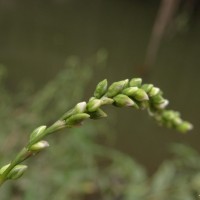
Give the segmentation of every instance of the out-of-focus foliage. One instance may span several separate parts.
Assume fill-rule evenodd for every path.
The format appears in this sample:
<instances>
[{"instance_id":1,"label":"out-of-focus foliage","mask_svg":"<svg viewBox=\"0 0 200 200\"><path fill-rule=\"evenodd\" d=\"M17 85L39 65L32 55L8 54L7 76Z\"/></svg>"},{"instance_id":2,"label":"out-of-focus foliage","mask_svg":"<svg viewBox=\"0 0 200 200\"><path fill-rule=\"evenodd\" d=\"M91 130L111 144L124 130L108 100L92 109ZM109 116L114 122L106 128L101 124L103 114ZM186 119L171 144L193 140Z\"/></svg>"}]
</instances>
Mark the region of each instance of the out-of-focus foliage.
<instances>
[{"instance_id":1,"label":"out-of-focus foliage","mask_svg":"<svg viewBox=\"0 0 200 200\"><path fill-rule=\"evenodd\" d=\"M170 199L175 200L188 200L197 199L200 192L200 155L189 147L183 145L177 144L172 147L174 158L163 163L152 177L148 177L144 168L138 164L130 157L104 144L110 132L108 125L97 122L86 124L80 128L68 129L49 138L51 148L46 152L27 162L30 169L29 169L22 179L15 182L6 183L1 189L0 196L0 200L19 200L17 199L32 200L38 199L47 200L89 200L93 199L98 200L166 200ZM43 88L35 93L31 92L29 84L14 95L4 88L5 68L1 67L0 75L1 79L0 90L1 95L0 104L0 162L5 165L14 154L26 143L29 132L35 127L42 124L49 124L62 114L77 102L83 100L84 92L93 74L93 70L90 65L101 66L105 64L105 52L99 52L93 59L83 65L77 57L72 57L67 60L65 68L50 82Z\"/></svg>"}]
</instances>

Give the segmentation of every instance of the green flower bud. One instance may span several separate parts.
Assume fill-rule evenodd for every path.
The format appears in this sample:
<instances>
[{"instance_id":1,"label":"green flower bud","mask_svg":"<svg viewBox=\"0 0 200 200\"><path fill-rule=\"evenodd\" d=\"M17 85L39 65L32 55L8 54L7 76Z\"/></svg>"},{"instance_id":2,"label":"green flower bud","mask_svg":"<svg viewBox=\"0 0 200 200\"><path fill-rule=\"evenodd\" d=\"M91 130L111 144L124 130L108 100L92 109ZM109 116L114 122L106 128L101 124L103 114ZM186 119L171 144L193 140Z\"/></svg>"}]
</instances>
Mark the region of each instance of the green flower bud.
<instances>
[{"instance_id":1,"label":"green flower bud","mask_svg":"<svg viewBox=\"0 0 200 200\"><path fill-rule=\"evenodd\" d=\"M113 98L114 100L115 105L119 107L123 107L127 106L128 107L132 106L138 108L137 104L130 98L127 96L123 94L120 94L118 95Z\"/></svg>"},{"instance_id":2,"label":"green flower bud","mask_svg":"<svg viewBox=\"0 0 200 200\"><path fill-rule=\"evenodd\" d=\"M89 115L90 113L90 118L93 119L98 119L107 117L107 115L102 109L98 108L95 112L90 112Z\"/></svg>"},{"instance_id":3,"label":"green flower bud","mask_svg":"<svg viewBox=\"0 0 200 200\"><path fill-rule=\"evenodd\" d=\"M61 118L63 120L65 120L71 116L75 114L82 113L86 111L86 104L87 106L86 102L82 102L78 103L75 107L64 114Z\"/></svg>"},{"instance_id":4,"label":"green flower bud","mask_svg":"<svg viewBox=\"0 0 200 200\"><path fill-rule=\"evenodd\" d=\"M64 120L59 120L57 121L51 126L47 129L47 133L44 135L46 136L54 132L66 127L66 121Z\"/></svg>"},{"instance_id":5,"label":"green flower bud","mask_svg":"<svg viewBox=\"0 0 200 200\"><path fill-rule=\"evenodd\" d=\"M142 101L149 100L149 98L146 92L142 89L138 89L133 96L137 101Z\"/></svg>"},{"instance_id":6,"label":"green flower bud","mask_svg":"<svg viewBox=\"0 0 200 200\"><path fill-rule=\"evenodd\" d=\"M128 79L127 78L126 80L115 82L108 88L108 92L107 90L106 96L111 98L112 97L116 96L118 94L126 87L127 87L128 83Z\"/></svg>"},{"instance_id":7,"label":"green flower bud","mask_svg":"<svg viewBox=\"0 0 200 200\"><path fill-rule=\"evenodd\" d=\"M142 79L140 78L132 78L129 83L129 86L132 87L140 87L142 83Z\"/></svg>"},{"instance_id":8,"label":"green flower bud","mask_svg":"<svg viewBox=\"0 0 200 200\"><path fill-rule=\"evenodd\" d=\"M66 120L66 126L71 127L78 125L81 125L84 120L89 118L90 116L89 114L83 113L80 113L73 115Z\"/></svg>"},{"instance_id":9,"label":"green flower bud","mask_svg":"<svg viewBox=\"0 0 200 200\"><path fill-rule=\"evenodd\" d=\"M165 102L166 100L159 94L156 95L151 97L151 102L152 100L153 104L161 104Z\"/></svg>"},{"instance_id":10,"label":"green flower bud","mask_svg":"<svg viewBox=\"0 0 200 200\"><path fill-rule=\"evenodd\" d=\"M38 142L37 143L32 145L29 149L30 150L34 152L38 152L48 147L49 147L49 143L46 141L43 140Z\"/></svg>"},{"instance_id":11,"label":"green flower bud","mask_svg":"<svg viewBox=\"0 0 200 200\"><path fill-rule=\"evenodd\" d=\"M106 79L105 79L99 83L98 84L96 87L94 94L94 95L96 98L100 98L106 93L107 89L107 84L108 84Z\"/></svg>"},{"instance_id":12,"label":"green flower bud","mask_svg":"<svg viewBox=\"0 0 200 200\"><path fill-rule=\"evenodd\" d=\"M177 125L177 126L181 124L183 121L180 117L176 117L173 119L173 123Z\"/></svg>"},{"instance_id":13,"label":"green flower bud","mask_svg":"<svg viewBox=\"0 0 200 200\"><path fill-rule=\"evenodd\" d=\"M183 121L181 124L176 127L177 130L183 133L189 132L188 131L193 129L193 125L190 123L186 121Z\"/></svg>"},{"instance_id":14,"label":"green flower bud","mask_svg":"<svg viewBox=\"0 0 200 200\"><path fill-rule=\"evenodd\" d=\"M188 123L190 122L184 121L180 118L180 113L172 110L164 110L161 115L161 123L162 123L169 128L174 128L179 131L183 133L184 133L192 129L193 128L192 124Z\"/></svg>"},{"instance_id":15,"label":"green flower bud","mask_svg":"<svg viewBox=\"0 0 200 200\"><path fill-rule=\"evenodd\" d=\"M141 86L141 90L142 89L147 93L149 93L152 88L153 88L153 84L144 84Z\"/></svg>"},{"instance_id":16,"label":"green flower bud","mask_svg":"<svg viewBox=\"0 0 200 200\"><path fill-rule=\"evenodd\" d=\"M6 169L10 166L10 163L0 168L0 174L3 174Z\"/></svg>"},{"instance_id":17,"label":"green flower bud","mask_svg":"<svg viewBox=\"0 0 200 200\"><path fill-rule=\"evenodd\" d=\"M41 126L37 128L31 133L30 138L30 142L34 140L36 138L41 136L39 135L42 135L46 129L48 127L46 126Z\"/></svg>"},{"instance_id":18,"label":"green flower bud","mask_svg":"<svg viewBox=\"0 0 200 200\"><path fill-rule=\"evenodd\" d=\"M111 98L110 98L103 96L105 97L103 97L99 100L101 100L101 105L108 105L113 103L115 101Z\"/></svg>"},{"instance_id":19,"label":"green flower bud","mask_svg":"<svg viewBox=\"0 0 200 200\"><path fill-rule=\"evenodd\" d=\"M76 113L77 114L78 113L82 113L86 111L86 106L87 106L86 102L81 102L77 104L74 109L75 111L75 113L72 113L75 114Z\"/></svg>"},{"instance_id":20,"label":"green flower bud","mask_svg":"<svg viewBox=\"0 0 200 200\"><path fill-rule=\"evenodd\" d=\"M159 88L155 87L154 87L148 92L150 93L148 93L150 97L152 97L157 95L161 92Z\"/></svg>"},{"instance_id":21,"label":"green flower bud","mask_svg":"<svg viewBox=\"0 0 200 200\"><path fill-rule=\"evenodd\" d=\"M26 171L27 167L26 165L16 165L8 174L6 178L7 179L17 179L21 177L24 173ZM0 174L4 174L2 173L8 168L10 164L7 165L0 169L1 173L0 171Z\"/></svg>"},{"instance_id":22,"label":"green flower bud","mask_svg":"<svg viewBox=\"0 0 200 200\"><path fill-rule=\"evenodd\" d=\"M154 106L158 109L164 109L169 103L169 101L165 99L164 100L162 103L158 104L154 104Z\"/></svg>"},{"instance_id":23,"label":"green flower bud","mask_svg":"<svg viewBox=\"0 0 200 200\"><path fill-rule=\"evenodd\" d=\"M162 112L162 118L165 120L174 120L176 118L180 118L180 113L176 111L170 110L166 110Z\"/></svg>"},{"instance_id":24,"label":"green flower bud","mask_svg":"<svg viewBox=\"0 0 200 200\"><path fill-rule=\"evenodd\" d=\"M134 93L140 88L136 87L127 87L129 88L125 88L122 92L124 94L128 96L132 97L136 94Z\"/></svg>"},{"instance_id":25,"label":"green flower bud","mask_svg":"<svg viewBox=\"0 0 200 200\"><path fill-rule=\"evenodd\" d=\"M101 105L101 100L99 99L94 99L96 98L89 100L88 104L87 105L87 109L89 112L93 112L97 110Z\"/></svg>"},{"instance_id":26,"label":"green flower bud","mask_svg":"<svg viewBox=\"0 0 200 200\"><path fill-rule=\"evenodd\" d=\"M25 165L16 165L10 172L7 177L10 179L17 179L21 177L27 169L28 167Z\"/></svg>"}]
</instances>

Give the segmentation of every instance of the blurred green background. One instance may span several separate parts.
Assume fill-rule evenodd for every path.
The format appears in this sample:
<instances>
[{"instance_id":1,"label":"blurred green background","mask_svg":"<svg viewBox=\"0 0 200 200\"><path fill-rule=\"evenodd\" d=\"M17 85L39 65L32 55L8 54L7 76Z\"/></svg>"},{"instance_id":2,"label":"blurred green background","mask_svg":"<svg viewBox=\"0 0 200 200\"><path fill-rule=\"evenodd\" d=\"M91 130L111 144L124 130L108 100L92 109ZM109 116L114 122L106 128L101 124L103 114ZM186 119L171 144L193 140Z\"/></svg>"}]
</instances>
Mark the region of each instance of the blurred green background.
<instances>
[{"instance_id":1,"label":"blurred green background","mask_svg":"<svg viewBox=\"0 0 200 200\"><path fill-rule=\"evenodd\" d=\"M133 77L143 77L144 82L154 83L165 92L165 97L170 100L170 108L181 111L183 118L194 124L194 130L188 134L183 135L156 125L144 112L127 109L116 109L108 108L109 118L101 121L89 122L79 130L66 130L61 135L49 138L51 146L49 150L28 162L29 170L22 179L16 183L7 183L3 188L0 194L1 199L53 199L63 200L68 199L153 199L197 199L197 192L200 188L199 163L199 117L200 109L199 104L200 92L199 88L200 60L200 5L199 0L188 1L183 0L167 6L167 1L127 0L72 0L30 1L0 0L0 62L1 66L0 139L0 162L5 165L27 141L28 133L34 128L42 124L50 124L77 102L88 99L92 94L96 84L105 77L110 82ZM181 145L174 147L177 158L163 167L161 163L173 157L169 152L169 145L175 142L191 146L194 150ZM169 188L178 181L183 182L182 193L172 196L166 196L173 193ZM171 175L173 178L161 184L148 184L159 171L161 167L160 179L164 180ZM155 32L155 25L159 22L158 27L166 27ZM155 50L155 56L150 61L148 57ZM178 168L182 175L174 178ZM167 187L159 189L158 185L164 185ZM157 195L162 189L166 193ZM185 168L181 172L181 162ZM179 158L180 167L176 162ZM192 186L188 186L188 179ZM189 167L184 163L190 163ZM192 157L193 161L187 160Z\"/></svg>"}]
</instances>

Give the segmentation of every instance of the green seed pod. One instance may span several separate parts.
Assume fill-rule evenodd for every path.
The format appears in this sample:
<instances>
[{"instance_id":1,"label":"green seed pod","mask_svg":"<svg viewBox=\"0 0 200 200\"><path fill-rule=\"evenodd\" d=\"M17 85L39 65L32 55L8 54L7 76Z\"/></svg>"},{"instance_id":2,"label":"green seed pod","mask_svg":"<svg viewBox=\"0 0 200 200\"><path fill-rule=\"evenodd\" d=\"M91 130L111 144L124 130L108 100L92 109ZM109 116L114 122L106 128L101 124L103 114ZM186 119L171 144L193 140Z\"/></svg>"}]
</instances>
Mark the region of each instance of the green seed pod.
<instances>
[{"instance_id":1,"label":"green seed pod","mask_svg":"<svg viewBox=\"0 0 200 200\"><path fill-rule=\"evenodd\" d=\"M122 92L124 94L130 97L134 97L134 96L136 92L139 88L137 87L127 87L129 88L125 88Z\"/></svg>"},{"instance_id":2,"label":"green seed pod","mask_svg":"<svg viewBox=\"0 0 200 200\"><path fill-rule=\"evenodd\" d=\"M153 84L144 84L141 86L141 90L142 89L147 93L149 93L152 88L153 88Z\"/></svg>"},{"instance_id":3,"label":"green seed pod","mask_svg":"<svg viewBox=\"0 0 200 200\"><path fill-rule=\"evenodd\" d=\"M36 138L41 136L39 135L42 135L46 129L48 127L46 126L41 126L37 128L31 133L30 138L30 142L34 140Z\"/></svg>"},{"instance_id":4,"label":"green seed pod","mask_svg":"<svg viewBox=\"0 0 200 200\"><path fill-rule=\"evenodd\" d=\"M107 117L107 115L102 109L98 108L95 112L90 112L89 115L90 113L90 118L93 119L98 119Z\"/></svg>"},{"instance_id":5,"label":"green seed pod","mask_svg":"<svg viewBox=\"0 0 200 200\"><path fill-rule=\"evenodd\" d=\"M89 114L83 113L80 113L73 115L66 120L66 126L71 127L78 125L81 125L84 120L89 118L90 116Z\"/></svg>"},{"instance_id":6,"label":"green seed pod","mask_svg":"<svg viewBox=\"0 0 200 200\"><path fill-rule=\"evenodd\" d=\"M111 98L110 98L103 96L105 97L103 97L99 100L101 100L101 105L108 105L113 103L115 101Z\"/></svg>"},{"instance_id":7,"label":"green seed pod","mask_svg":"<svg viewBox=\"0 0 200 200\"><path fill-rule=\"evenodd\" d=\"M138 101L142 101L149 100L149 98L146 92L142 89L138 89L133 96L135 100L136 99Z\"/></svg>"},{"instance_id":8,"label":"green seed pod","mask_svg":"<svg viewBox=\"0 0 200 200\"><path fill-rule=\"evenodd\" d=\"M129 86L132 87L140 87L142 83L142 79L140 78L132 78L129 83Z\"/></svg>"},{"instance_id":9,"label":"green seed pod","mask_svg":"<svg viewBox=\"0 0 200 200\"><path fill-rule=\"evenodd\" d=\"M128 79L127 78L126 80L115 82L109 87L107 92L106 95L107 97L111 97L110 98L115 96L120 93L123 89L127 87L128 83Z\"/></svg>"},{"instance_id":10,"label":"green seed pod","mask_svg":"<svg viewBox=\"0 0 200 200\"><path fill-rule=\"evenodd\" d=\"M107 90L107 86L108 84L106 79L105 79L99 83L98 84L96 87L94 94L94 97L99 98L100 98L105 94Z\"/></svg>"},{"instance_id":11,"label":"green seed pod","mask_svg":"<svg viewBox=\"0 0 200 200\"><path fill-rule=\"evenodd\" d=\"M38 142L37 143L32 145L29 149L29 150L34 152L38 152L48 147L49 147L49 143L46 141L43 140Z\"/></svg>"},{"instance_id":12,"label":"green seed pod","mask_svg":"<svg viewBox=\"0 0 200 200\"><path fill-rule=\"evenodd\" d=\"M88 104L87 105L87 109L89 112L93 112L97 110L101 105L101 100L99 99L94 99L96 98L89 100Z\"/></svg>"},{"instance_id":13,"label":"green seed pod","mask_svg":"<svg viewBox=\"0 0 200 200\"><path fill-rule=\"evenodd\" d=\"M25 165L16 165L9 173L7 176L7 179L17 179L21 177L27 169L28 167Z\"/></svg>"},{"instance_id":14,"label":"green seed pod","mask_svg":"<svg viewBox=\"0 0 200 200\"><path fill-rule=\"evenodd\" d=\"M176 127L177 130L183 133L189 132L188 131L193 129L193 125L190 123L186 121L183 121L181 124Z\"/></svg>"},{"instance_id":15,"label":"green seed pod","mask_svg":"<svg viewBox=\"0 0 200 200\"><path fill-rule=\"evenodd\" d=\"M159 88L155 87L154 87L149 91L148 95L151 97L155 96L159 94L161 92Z\"/></svg>"},{"instance_id":16,"label":"green seed pod","mask_svg":"<svg viewBox=\"0 0 200 200\"><path fill-rule=\"evenodd\" d=\"M130 98L127 96L123 94L120 94L118 95L113 98L114 100L115 105L119 107L128 107L133 106L131 107L136 107L138 108L137 104Z\"/></svg>"}]
</instances>

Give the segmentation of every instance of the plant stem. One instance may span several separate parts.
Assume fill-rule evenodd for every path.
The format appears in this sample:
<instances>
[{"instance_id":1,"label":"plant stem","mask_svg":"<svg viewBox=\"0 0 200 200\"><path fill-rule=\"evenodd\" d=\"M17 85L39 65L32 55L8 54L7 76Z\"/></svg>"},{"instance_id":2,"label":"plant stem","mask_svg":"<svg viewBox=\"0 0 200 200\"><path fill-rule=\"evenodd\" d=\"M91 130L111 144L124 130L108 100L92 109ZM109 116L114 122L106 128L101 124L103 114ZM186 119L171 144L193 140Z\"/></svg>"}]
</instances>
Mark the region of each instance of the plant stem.
<instances>
[{"instance_id":1,"label":"plant stem","mask_svg":"<svg viewBox=\"0 0 200 200\"><path fill-rule=\"evenodd\" d=\"M13 160L9 166L3 173L0 178L0 187L6 180L6 178L10 171L17 165L21 163L31 156L34 155L29 149L32 145L36 143L48 135L55 132L60 130L61 129L65 127L66 126L62 126L61 122L60 125L61 126L54 126L57 124L55 123L48 128L38 137L37 137L32 141L27 144L17 155Z\"/></svg>"}]
</instances>

